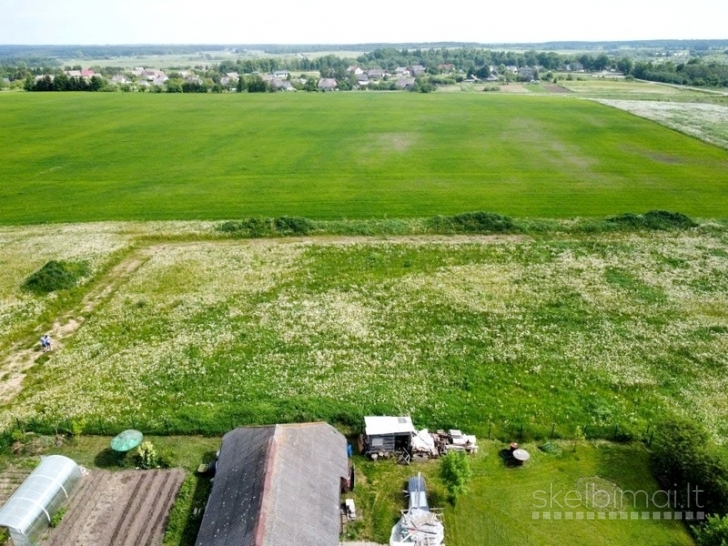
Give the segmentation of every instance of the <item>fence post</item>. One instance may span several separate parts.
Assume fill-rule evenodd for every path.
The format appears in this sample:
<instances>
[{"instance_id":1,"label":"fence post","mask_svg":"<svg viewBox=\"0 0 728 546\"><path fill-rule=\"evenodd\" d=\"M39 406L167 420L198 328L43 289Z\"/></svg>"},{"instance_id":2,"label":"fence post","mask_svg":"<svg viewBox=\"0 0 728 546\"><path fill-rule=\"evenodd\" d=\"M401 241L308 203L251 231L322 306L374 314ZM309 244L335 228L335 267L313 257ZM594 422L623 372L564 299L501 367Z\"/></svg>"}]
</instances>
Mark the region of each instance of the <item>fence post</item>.
<instances>
[{"instance_id":1,"label":"fence post","mask_svg":"<svg viewBox=\"0 0 728 546\"><path fill-rule=\"evenodd\" d=\"M550 435L550 439L553 439L554 435L555 427L555 423L552 423L552 427Z\"/></svg>"}]
</instances>

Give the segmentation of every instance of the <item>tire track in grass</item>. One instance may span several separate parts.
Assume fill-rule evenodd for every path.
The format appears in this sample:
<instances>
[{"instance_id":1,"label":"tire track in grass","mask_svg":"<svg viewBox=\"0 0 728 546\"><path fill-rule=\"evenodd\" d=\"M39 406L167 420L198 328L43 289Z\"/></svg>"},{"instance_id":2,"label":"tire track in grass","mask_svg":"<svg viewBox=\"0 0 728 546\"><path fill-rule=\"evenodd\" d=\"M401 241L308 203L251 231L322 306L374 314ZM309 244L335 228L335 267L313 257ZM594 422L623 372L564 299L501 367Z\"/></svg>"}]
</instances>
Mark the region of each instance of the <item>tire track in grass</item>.
<instances>
[{"instance_id":1,"label":"tire track in grass","mask_svg":"<svg viewBox=\"0 0 728 546\"><path fill-rule=\"evenodd\" d=\"M113 267L83 299L80 306L57 318L49 330L53 345L52 351L62 350L66 341L82 326L86 316L92 312L112 295L118 286L130 278L153 254L156 247L145 247L134 251ZM40 350L37 340L25 338L12 346L0 365L0 406L8 404L22 391L23 381L28 371L44 353Z\"/></svg>"}]
</instances>

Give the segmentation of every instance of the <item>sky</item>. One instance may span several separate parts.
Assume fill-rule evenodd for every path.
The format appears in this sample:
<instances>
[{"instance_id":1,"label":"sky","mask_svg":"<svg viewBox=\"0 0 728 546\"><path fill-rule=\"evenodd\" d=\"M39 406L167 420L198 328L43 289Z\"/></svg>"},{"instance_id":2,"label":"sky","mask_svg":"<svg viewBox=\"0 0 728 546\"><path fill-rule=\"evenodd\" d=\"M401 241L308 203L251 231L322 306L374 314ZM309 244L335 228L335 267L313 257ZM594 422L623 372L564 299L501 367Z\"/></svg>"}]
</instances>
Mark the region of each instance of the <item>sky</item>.
<instances>
[{"instance_id":1,"label":"sky","mask_svg":"<svg viewBox=\"0 0 728 546\"><path fill-rule=\"evenodd\" d=\"M728 0L693 0L688 2L641 0L612 0L598 4L587 0L509 0L498 2L487 0L212 0L0 0L0 44L230 44L332 44L434 42L442 41L496 43L563 41L613 41L651 39L728 39Z\"/></svg>"}]
</instances>

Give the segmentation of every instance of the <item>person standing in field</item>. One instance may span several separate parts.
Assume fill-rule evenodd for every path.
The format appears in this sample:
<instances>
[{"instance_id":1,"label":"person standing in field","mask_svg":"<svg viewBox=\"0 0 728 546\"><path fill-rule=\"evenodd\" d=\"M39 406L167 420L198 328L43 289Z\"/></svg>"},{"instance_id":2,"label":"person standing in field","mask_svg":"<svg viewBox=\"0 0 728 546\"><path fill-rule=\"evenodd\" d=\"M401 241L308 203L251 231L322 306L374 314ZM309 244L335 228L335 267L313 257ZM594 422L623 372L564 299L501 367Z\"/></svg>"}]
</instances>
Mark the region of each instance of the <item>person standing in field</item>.
<instances>
[{"instance_id":1,"label":"person standing in field","mask_svg":"<svg viewBox=\"0 0 728 546\"><path fill-rule=\"evenodd\" d=\"M46 335L44 335L40 338L40 342L42 347L42 351L45 352L47 349Z\"/></svg>"}]
</instances>

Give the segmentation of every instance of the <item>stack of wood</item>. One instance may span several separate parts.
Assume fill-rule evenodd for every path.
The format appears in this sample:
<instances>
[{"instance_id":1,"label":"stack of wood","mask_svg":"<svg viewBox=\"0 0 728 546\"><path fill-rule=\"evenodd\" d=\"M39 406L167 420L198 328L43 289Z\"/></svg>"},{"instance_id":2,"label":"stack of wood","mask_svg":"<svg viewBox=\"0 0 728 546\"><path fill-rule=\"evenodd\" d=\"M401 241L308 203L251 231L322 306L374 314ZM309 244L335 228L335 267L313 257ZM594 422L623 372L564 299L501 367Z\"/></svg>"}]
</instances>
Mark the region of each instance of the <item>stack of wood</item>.
<instances>
[{"instance_id":1,"label":"stack of wood","mask_svg":"<svg viewBox=\"0 0 728 546\"><path fill-rule=\"evenodd\" d=\"M450 429L449 431L439 430L433 435L438 451L441 455L445 455L449 452L454 451L462 451L468 453L477 453L478 449L476 436L472 435L467 435L456 429Z\"/></svg>"}]
</instances>

